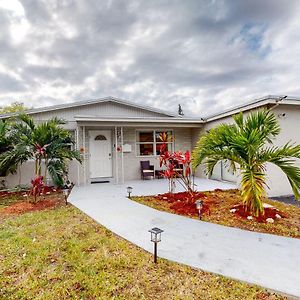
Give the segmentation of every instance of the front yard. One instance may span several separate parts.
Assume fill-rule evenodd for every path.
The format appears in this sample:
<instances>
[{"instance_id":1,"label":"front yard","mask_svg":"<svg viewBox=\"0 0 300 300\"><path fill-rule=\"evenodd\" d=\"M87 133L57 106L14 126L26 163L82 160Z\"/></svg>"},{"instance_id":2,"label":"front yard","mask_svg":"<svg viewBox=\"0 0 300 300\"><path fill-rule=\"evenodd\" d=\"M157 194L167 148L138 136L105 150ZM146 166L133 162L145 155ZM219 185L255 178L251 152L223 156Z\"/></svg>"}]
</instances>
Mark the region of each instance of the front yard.
<instances>
[{"instance_id":1,"label":"front yard","mask_svg":"<svg viewBox=\"0 0 300 300\"><path fill-rule=\"evenodd\" d=\"M23 200L16 196L12 199L0 199L0 299L7 299L244 299L286 299L282 296L270 293L261 288L243 283L160 259L158 265L154 265L152 261L152 255L124 240L98 224L71 205L65 206L60 200L52 209L23 213L7 209L7 205L12 205L14 201Z\"/></svg>"},{"instance_id":2,"label":"front yard","mask_svg":"<svg viewBox=\"0 0 300 300\"><path fill-rule=\"evenodd\" d=\"M264 199L265 207L265 216L259 219L254 216L241 214L238 213L238 208L241 208L242 199L238 190L217 190L205 192L195 193L195 198L191 199L186 193L164 194L156 196L137 196L130 198L133 200L156 209L165 211L193 218L198 218L198 212L195 205L195 200L199 199L203 200L202 219L204 221L232 227L236 227L248 230L285 236L289 237L300 238L300 208L268 199ZM269 223L265 220L268 219L268 213L272 214L273 211L272 219L274 223Z\"/></svg>"}]
</instances>

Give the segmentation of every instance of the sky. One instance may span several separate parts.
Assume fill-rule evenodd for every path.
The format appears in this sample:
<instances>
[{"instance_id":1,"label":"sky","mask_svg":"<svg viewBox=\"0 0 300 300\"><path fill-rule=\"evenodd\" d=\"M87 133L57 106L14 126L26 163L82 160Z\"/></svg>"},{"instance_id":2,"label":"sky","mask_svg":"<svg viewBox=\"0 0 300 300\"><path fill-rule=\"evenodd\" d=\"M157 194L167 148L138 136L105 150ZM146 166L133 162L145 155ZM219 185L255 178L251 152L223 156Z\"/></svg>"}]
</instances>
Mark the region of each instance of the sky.
<instances>
[{"instance_id":1,"label":"sky","mask_svg":"<svg viewBox=\"0 0 300 300\"><path fill-rule=\"evenodd\" d=\"M279 95L300 96L300 0L243 0L202 0L145 1L81 0L0 0L0 107L16 101L23 102L30 107L38 107L112 96L176 113L179 102L187 116L204 116L267 95Z\"/></svg>"}]
</instances>

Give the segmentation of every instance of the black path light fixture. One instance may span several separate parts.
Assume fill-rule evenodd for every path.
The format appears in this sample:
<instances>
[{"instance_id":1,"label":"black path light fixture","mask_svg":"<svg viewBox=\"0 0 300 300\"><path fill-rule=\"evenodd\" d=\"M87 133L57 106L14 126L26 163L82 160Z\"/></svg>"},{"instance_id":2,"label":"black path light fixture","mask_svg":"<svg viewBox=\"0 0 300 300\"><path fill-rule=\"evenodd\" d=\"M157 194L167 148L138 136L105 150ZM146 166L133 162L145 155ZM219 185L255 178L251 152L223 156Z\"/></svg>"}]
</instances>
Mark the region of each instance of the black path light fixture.
<instances>
[{"instance_id":1,"label":"black path light fixture","mask_svg":"<svg viewBox=\"0 0 300 300\"><path fill-rule=\"evenodd\" d=\"M128 198L130 199L131 197L131 195L133 188L130 186L127 187Z\"/></svg>"},{"instance_id":2,"label":"black path light fixture","mask_svg":"<svg viewBox=\"0 0 300 300\"><path fill-rule=\"evenodd\" d=\"M68 201L68 197L71 191L74 186L74 184L68 179L67 174L64 177L64 184L61 190L62 190L65 200L65 204L67 205L68 204L67 199Z\"/></svg>"},{"instance_id":3,"label":"black path light fixture","mask_svg":"<svg viewBox=\"0 0 300 300\"><path fill-rule=\"evenodd\" d=\"M65 204L67 205L68 202L67 201L69 194L69 187L66 185L64 185L62 189L63 194L65 199Z\"/></svg>"},{"instance_id":4,"label":"black path light fixture","mask_svg":"<svg viewBox=\"0 0 300 300\"><path fill-rule=\"evenodd\" d=\"M163 231L162 229L155 227L149 230L149 231L151 234L151 240L154 244L154 263L157 263L157 243L161 241L161 234Z\"/></svg>"},{"instance_id":5,"label":"black path light fixture","mask_svg":"<svg viewBox=\"0 0 300 300\"><path fill-rule=\"evenodd\" d=\"M201 200L196 200L195 203L197 211L198 210L199 217L200 221L202 216L201 215L201 210L203 206L203 201Z\"/></svg>"}]
</instances>

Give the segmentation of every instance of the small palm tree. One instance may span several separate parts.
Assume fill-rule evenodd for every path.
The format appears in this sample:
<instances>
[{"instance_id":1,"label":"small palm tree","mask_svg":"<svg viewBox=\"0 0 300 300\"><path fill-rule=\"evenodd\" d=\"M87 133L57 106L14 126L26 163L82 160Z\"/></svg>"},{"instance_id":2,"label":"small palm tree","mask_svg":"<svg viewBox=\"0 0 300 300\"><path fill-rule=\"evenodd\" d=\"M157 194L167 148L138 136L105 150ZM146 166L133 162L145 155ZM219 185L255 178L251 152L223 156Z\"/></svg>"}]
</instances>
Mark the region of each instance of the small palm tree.
<instances>
[{"instance_id":1,"label":"small palm tree","mask_svg":"<svg viewBox=\"0 0 300 300\"><path fill-rule=\"evenodd\" d=\"M281 147L272 146L272 140L280 133L280 126L274 114L268 110L260 110L260 111L250 113L245 119L242 112L233 116L234 124L222 124L217 127L212 129L200 138L193 153L193 167L197 168L203 161L205 165L207 174L211 175L216 164L220 161L226 161L228 168L235 174L239 168L241 173L241 195L248 210L252 211L256 215L264 213L262 202L262 197L266 196L266 164L271 163L276 165L284 172L288 179L296 198L299 199L300 177L300 169L294 165L295 159L300 158L300 145L288 143Z\"/></svg>"},{"instance_id":2,"label":"small palm tree","mask_svg":"<svg viewBox=\"0 0 300 300\"><path fill-rule=\"evenodd\" d=\"M77 150L72 150L70 146L75 143L69 131L65 130L61 125L65 124L65 121L57 118L53 118L45 122L36 124L31 117L25 114L22 114L12 121L7 135L11 142L11 148L7 151L0 152L0 171L11 172L15 171L17 166L31 159L35 160L35 178L42 176L42 165L45 165L44 181L47 177L48 170L55 183L60 186L63 184L63 178L67 168L67 162L74 159L81 161L80 154Z\"/></svg>"}]
</instances>

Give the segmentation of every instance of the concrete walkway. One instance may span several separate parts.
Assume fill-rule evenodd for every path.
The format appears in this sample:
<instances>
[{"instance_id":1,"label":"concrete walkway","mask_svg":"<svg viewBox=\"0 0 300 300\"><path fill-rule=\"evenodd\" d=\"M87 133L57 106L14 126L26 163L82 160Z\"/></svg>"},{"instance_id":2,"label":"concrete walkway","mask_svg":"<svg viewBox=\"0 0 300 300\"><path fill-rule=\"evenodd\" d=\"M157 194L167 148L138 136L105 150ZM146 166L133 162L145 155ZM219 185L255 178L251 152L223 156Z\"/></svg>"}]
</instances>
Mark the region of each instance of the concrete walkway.
<instances>
[{"instance_id":1,"label":"concrete walkway","mask_svg":"<svg viewBox=\"0 0 300 300\"><path fill-rule=\"evenodd\" d=\"M133 195L148 195L167 191L167 182L163 179L152 181L139 181L129 182L125 185L97 184L74 188L68 200L85 213L107 228L131 242L152 253L153 249L148 230L153 227L158 227L164 230L162 241L158 246L159 256L174 261L204 270L252 283L289 294L300 297L300 240L252 232L213 224L159 211L132 201L126 198L126 186L133 186ZM232 188L232 185L211 180L197 179L198 190L210 190L216 188Z\"/></svg>"}]
</instances>

